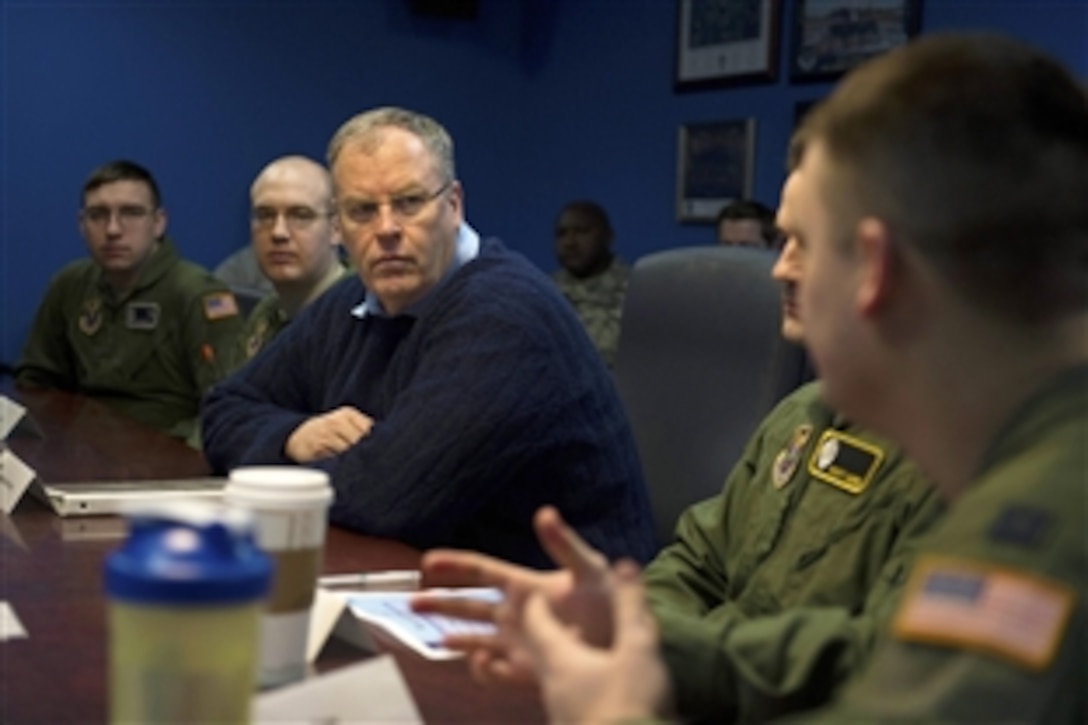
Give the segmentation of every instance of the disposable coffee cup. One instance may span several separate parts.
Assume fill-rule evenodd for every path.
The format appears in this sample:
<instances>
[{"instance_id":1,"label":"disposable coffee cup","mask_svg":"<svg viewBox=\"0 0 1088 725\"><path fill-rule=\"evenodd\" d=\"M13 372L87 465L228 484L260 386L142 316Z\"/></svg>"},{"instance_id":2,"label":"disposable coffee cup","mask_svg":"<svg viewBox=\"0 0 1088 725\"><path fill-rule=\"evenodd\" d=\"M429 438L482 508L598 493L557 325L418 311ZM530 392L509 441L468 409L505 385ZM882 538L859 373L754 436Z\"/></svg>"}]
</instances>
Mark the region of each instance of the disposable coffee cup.
<instances>
[{"instance_id":1,"label":"disposable coffee cup","mask_svg":"<svg viewBox=\"0 0 1088 725\"><path fill-rule=\"evenodd\" d=\"M239 467L231 472L225 490L226 505L250 512L254 518L257 544L274 562L272 585L260 623L257 684L262 688L274 687L301 679L305 676L307 635L317 578L320 572L327 525L327 512L333 497L328 475L324 471L294 466Z\"/></svg>"}]
</instances>

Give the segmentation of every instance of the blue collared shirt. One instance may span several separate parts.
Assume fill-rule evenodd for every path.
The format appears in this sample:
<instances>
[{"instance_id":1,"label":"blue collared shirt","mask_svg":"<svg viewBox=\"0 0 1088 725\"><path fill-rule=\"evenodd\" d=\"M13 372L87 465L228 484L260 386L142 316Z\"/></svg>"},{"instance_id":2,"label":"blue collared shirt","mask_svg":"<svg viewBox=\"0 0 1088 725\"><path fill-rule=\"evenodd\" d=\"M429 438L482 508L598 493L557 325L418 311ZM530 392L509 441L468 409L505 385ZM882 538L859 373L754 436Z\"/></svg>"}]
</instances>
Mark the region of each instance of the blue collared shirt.
<instances>
[{"instance_id":1,"label":"blue collared shirt","mask_svg":"<svg viewBox=\"0 0 1088 725\"><path fill-rule=\"evenodd\" d=\"M478 256L480 247L479 235L467 222L463 222L460 227L455 242L455 252L448 268L435 288L439 286L462 266ZM364 300L351 310L351 314L360 319L368 315L389 316L382 308L380 302L371 290L367 290ZM413 305L402 312L411 314Z\"/></svg>"}]
</instances>

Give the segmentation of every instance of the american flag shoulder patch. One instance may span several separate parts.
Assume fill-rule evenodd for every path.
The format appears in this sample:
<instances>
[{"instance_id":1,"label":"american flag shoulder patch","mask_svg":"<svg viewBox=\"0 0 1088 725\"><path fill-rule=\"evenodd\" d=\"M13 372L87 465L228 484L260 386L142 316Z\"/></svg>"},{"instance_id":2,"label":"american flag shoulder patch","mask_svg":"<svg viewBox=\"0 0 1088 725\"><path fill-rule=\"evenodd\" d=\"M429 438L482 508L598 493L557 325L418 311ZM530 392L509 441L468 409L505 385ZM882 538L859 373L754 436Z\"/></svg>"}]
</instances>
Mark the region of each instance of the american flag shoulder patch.
<instances>
[{"instance_id":1,"label":"american flag shoulder patch","mask_svg":"<svg viewBox=\"0 0 1088 725\"><path fill-rule=\"evenodd\" d=\"M1022 667L1036 671L1044 670L1053 661L1072 610L1075 594L1067 585L1023 571L964 559L927 556L918 559L895 618L893 630L896 639L979 651L1011 661Z\"/></svg>"},{"instance_id":2,"label":"american flag shoulder patch","mask_svg":"<svg viewBox=\"0 0 1088 725\"><path fill-rule=\"evenodd\" d=\"M237 303L232 293L225 291L204 295L202 302L204 314L207 320L213 321L234 316L239 314Z\"/></svg>"}]
</instances>

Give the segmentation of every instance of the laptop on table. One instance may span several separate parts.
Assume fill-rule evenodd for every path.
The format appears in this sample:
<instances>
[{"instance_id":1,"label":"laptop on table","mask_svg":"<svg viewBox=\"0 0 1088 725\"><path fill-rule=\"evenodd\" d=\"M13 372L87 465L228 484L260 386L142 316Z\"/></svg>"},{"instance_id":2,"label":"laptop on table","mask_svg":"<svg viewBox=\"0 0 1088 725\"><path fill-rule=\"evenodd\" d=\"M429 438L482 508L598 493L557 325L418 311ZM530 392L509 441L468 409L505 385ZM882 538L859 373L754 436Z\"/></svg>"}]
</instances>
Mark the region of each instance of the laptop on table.
<instances>
[{"instance_id":1,"label":"laptop on table","mask_svg":"<svg viewBox=\"0 0 1088 725\"><path fill-rule=\"evenodd\" d=\"M221 501L227 477L201 477L118 481L88 481L57 483L48 483L38 480L31 486L32 495L42 501L61 517L104 515L116 515L122 513L123 509L134 504L175 500L201 500L215 502Z\"/></svg>"}]
</instances>

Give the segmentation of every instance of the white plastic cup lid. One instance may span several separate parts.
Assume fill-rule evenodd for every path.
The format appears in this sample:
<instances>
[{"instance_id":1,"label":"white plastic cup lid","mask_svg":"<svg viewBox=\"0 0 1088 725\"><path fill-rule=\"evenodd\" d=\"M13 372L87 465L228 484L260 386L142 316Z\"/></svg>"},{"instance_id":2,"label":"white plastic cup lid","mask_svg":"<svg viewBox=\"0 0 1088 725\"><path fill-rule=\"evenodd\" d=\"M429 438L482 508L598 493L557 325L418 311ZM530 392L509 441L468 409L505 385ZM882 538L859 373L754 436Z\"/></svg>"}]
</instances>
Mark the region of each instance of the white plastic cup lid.
<instances>
[{"instance_id":1,"label":"white plastic cup lid","mask_svg":"<svg viewBox=\"0 0 1088 725\"><path fill-rule=\"evenodd\" d=\"M329 505L334 494L327 473L320 470L298 466L250 466L232 469L224 492L227 499L259 505L283 505L288 506L309 505Z\"/></svg>"}]
</instances>

